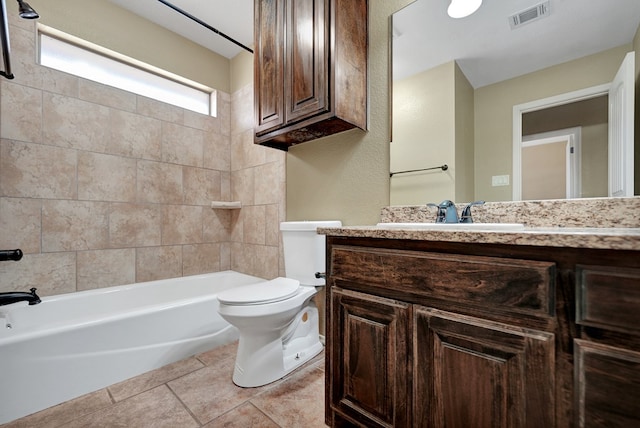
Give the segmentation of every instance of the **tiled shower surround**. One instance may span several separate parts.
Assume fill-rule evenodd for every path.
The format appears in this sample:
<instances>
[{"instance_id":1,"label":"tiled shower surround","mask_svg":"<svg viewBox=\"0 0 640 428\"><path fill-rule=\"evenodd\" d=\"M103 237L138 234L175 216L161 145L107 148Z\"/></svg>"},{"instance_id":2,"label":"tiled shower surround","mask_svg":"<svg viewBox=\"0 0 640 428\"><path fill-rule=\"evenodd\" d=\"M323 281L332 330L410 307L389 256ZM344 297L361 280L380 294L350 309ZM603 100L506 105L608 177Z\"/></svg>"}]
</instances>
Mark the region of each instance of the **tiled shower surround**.
<instances>
[{"instance_id":1,"label":"tiled shower surround","mask_svg":"<svg viewBox=\"0 0 640 428\"><path fill-rule=\"evenodd\" d=\"M25 21L9 14L14 80L0 79L0 249L21 248L26 255L21 261L0 263L0 291L26 290L35 286L43 296L109 286L230 269L267 278L279 276L282 268L278 223L285 217L285 153L253 144L253 93L250 85L232 94L218 93L218 117L209 117L36 65L34 22ZM210 209L212 200L241 200L241 210Z\"/></svg>"}]
</instances>

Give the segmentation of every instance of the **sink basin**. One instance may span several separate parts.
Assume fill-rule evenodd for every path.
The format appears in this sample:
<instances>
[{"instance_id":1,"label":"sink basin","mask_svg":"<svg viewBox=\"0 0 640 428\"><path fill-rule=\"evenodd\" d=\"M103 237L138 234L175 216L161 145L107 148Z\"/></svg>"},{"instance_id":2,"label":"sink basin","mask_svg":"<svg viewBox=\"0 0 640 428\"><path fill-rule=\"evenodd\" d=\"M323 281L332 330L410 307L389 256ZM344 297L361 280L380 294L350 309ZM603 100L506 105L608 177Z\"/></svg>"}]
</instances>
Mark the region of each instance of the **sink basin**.
<instances>
[{"instance_id":1,"label":"sink basin","mask_svg":"<svg viewBox=\"0 0 640 428\"><path fill-rule=\"evenodd\" d=\"M523 230L525 225L518 223L378 223L376 227L390 229L409 229L432 230L458 230L462 231L469 230L496 231Z\"/></svg>"}]
</instances>

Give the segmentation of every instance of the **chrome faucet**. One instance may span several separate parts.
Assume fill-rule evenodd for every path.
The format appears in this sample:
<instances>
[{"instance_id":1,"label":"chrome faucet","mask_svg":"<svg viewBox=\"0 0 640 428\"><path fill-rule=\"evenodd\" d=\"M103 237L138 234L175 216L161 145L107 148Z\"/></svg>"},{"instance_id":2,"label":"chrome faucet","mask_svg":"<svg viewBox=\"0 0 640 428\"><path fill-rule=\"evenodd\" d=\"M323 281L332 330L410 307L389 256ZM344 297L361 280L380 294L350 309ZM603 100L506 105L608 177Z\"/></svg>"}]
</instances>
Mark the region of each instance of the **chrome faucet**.
<instances>
[{"instance_id":1,"label":"chrome faucet","mask_svg":"<svg viewBox=\"0 0 640 428\"><path fill-rule=\"evenodd\" d=\"M0 306L6 305L23 301L28 301L30 305L34 305L39 303L42 301L36 293L36 288L31 288L29 292L6 292L0 293Z\"/></svg>"},{"instance_id":2,"label":"chrome faucet","mask_svg":"<svg viewBox=\"0 0 640 428\"><path fill-rule=\"evenodd\" d=\"M471 207L475 205L481 205L485 203L484 201L476 201L468 204L463 210L461 217L459 219L455 204L449 200L443 200L440 204L428 203L427 206L435 207L437 208L436 223L473 223L471 212Z\"/></svg>"},{"instance_id":3,"label":"chrome faucet","mask_svg":"<svg viewBox=\"0 0 640 428\"><path fill-rule=\"evenodd\" d=\"M452 201L448 200L443 200L440 204L428 203L427 206L437 207L436 223L458 223L459 221L457 211L455 205Z\"/></svg>"}]
</instances>

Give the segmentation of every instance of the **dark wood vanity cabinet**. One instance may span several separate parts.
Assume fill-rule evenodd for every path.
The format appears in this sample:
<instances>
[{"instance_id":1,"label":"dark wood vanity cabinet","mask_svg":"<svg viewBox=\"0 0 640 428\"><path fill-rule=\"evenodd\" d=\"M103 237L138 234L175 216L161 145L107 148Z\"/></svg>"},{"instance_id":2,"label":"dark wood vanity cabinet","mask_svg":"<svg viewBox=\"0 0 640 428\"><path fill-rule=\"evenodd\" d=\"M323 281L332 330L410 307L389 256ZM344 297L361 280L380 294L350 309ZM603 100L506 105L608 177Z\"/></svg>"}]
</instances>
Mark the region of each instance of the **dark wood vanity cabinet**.
<instances>
[{"instance_id":1,"label":"dark wood vanity cabinet","mask_svg":"<svg viewBox=\"0 0 640 428\"><path fill-rule=\"evenodd\" d=\"M356 127L367 129L367 88L368 0L255 0L254 7L255 27L254 81L255 121L255 143L286 150L292 145L344 131Z\"/></svg>"},{"instance_id":2,"label":"dark wood vanity cabinet","mask_svg":"<svg viewBox=\"0 0 640 428\"><path fill-rule=\"evenodd\" d=\"M640 340L628 340L640 327L640 259L640 252L589 250L484 244L472 244L327 236L327 274L326 423L331 426L390 427L507 427L640 426ZM627 327L607 331L594 324L611 311ZM603 281L611 285L625 283L625 297L603 299ZM584 262L597 261L607 264L607 272L584 268ZM581 296L591 293L592 300L577 308ZM579 323L581 318L590 318L588 332ZM579 291L585 281L592 285L586 292Z\"/></svg>"},{"instance_id":3,"label":"dark wood vanity cabinet","mask_svg":"<svg viewBox=\"0 0 640 428\"><path fill-rule=\"evenodd\" d=\"M331 305L334 309L331 336L335 341L333 357L335 362L330 381L335 408L340 410L340 414L349 415L371 427L394 426L410 426L410 404L407 400L409 393L410 360L407 355L410 338L411 316L412 310L409 304L349 290L335 289L331 295Z\"/></svg>"},{"instance_id":4,"label":"dark wood vanity cabinet","mask_svg":"<svg viewBox=\"0 0 640 428\"><path fill-rule=\"evenodd\" d=\"M554 411L554 334L533 330L515 328L509 325L419 306L415 316L413 412L415 427L553 427Z\"/></svg>"},{"instance_id":5,"label":"dark wood vanity cabinet","mask_svg":"<svg viewBox=\"0 0 640 428\"><path fill-rule=\"evenodd\" d=\"M575 339L575 398L576 418L580 427L640 427L640 268L617 268L609 266L580 264L577 268L577 322L580 328L580 339Z\"/></svg>"}]
</instances>

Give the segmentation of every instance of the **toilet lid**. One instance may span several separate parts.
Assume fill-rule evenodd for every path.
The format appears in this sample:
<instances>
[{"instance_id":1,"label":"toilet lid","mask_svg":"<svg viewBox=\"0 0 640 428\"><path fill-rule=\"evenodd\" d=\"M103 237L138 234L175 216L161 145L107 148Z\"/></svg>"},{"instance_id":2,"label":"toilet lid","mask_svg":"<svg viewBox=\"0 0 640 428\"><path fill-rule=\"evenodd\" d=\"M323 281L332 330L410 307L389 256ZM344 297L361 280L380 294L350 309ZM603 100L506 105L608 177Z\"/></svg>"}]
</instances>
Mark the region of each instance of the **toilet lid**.
<instances>
[{"instance_id":1,"label":"toilet lid","mask_svg":"<svg viewBox=\"0 0 640 428\"><path fill-rule=\"evenodd\" d=\"M258 304L271 303L287 299L297 294L300 285L299 281L292 279L280 277L272 280L238 287L222 291L218 295L218 299L222 304L239 305L253 305Z\"/></svg>"}]
</instances>

